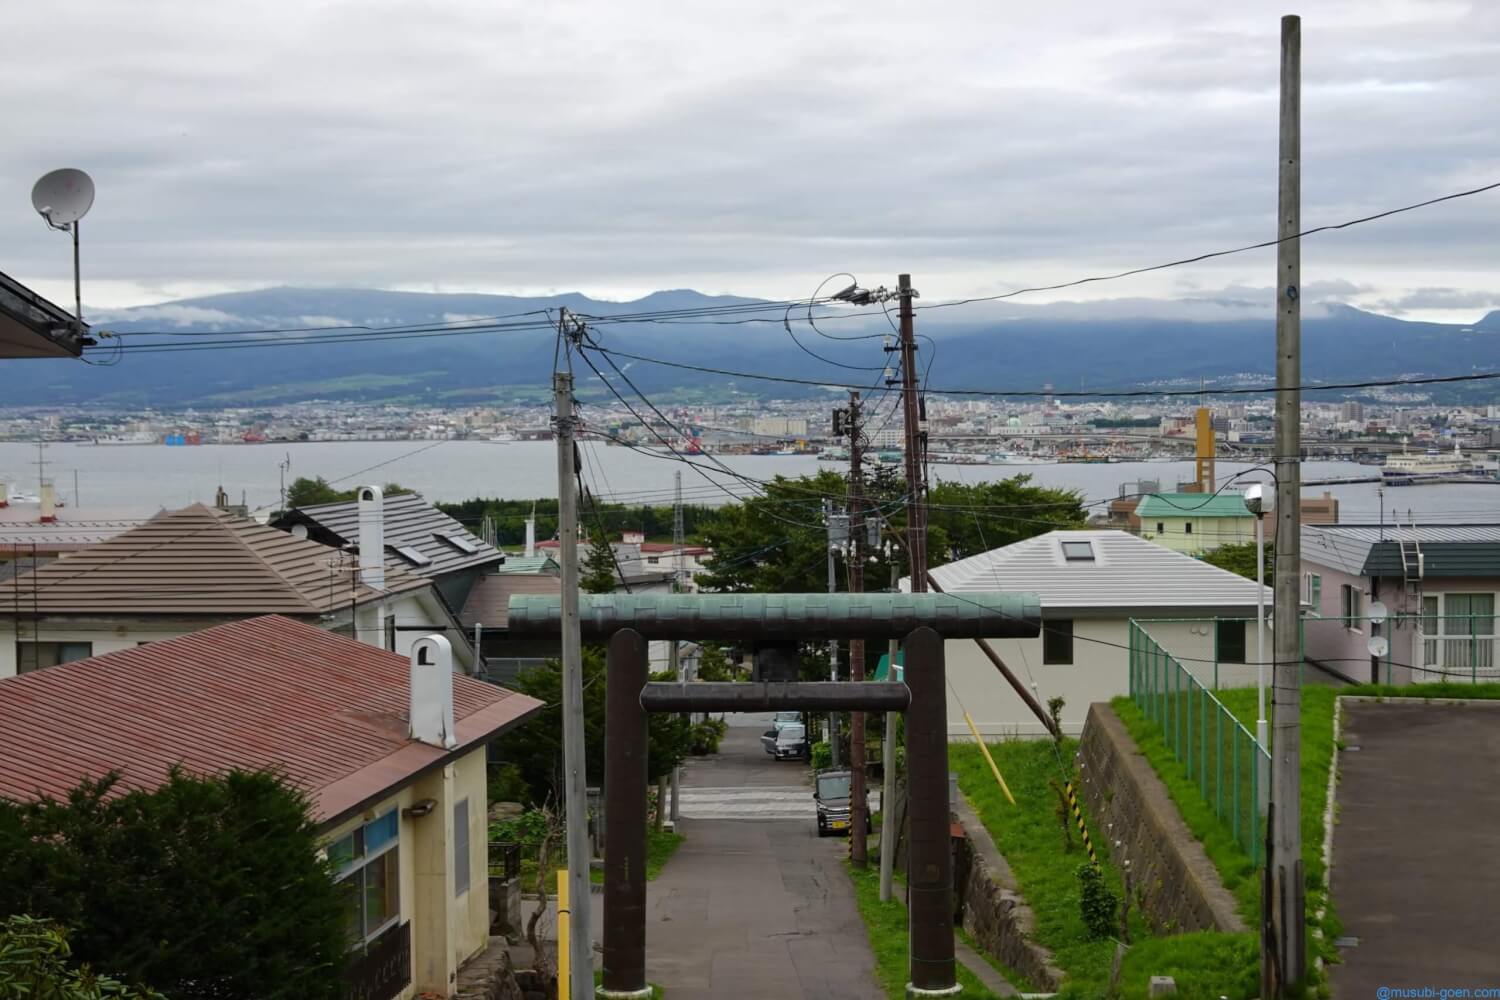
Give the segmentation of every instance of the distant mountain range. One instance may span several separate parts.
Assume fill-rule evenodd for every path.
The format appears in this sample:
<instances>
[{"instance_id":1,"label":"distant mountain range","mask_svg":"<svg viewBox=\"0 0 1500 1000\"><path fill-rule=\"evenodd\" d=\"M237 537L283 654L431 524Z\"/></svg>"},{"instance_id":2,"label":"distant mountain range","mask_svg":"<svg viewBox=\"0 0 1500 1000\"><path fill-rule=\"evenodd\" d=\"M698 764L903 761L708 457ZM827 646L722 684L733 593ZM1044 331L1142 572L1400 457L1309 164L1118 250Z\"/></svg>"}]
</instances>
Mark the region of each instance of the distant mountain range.
<instances>
[{"instance_id":1,"label":"distant mountain range","mask_svg":"<svg viewBox=\"0 0 1500 1000\"><path fill-rule=\"evenodd\" d=\"M231 406L324 399L464 404L544 398L548 392L556 338L547 328L380 340L335 326L385 327L453 324L479 317L534 315L505 321L546 323L562 306L579 315L606 317L755 305L759 300L668 290L626 303L597 301L579 294L531 297L325 289L275 288L176 301L97 315L93 326L121 335L123 345L166 342L203 348L175 353L124 352L115 365L108 349L91 355L96 365L62 360L0 362L1 403L37 405L88 402L109 406ZM918 312L921 355L933 386L994 390L1076 390L1265 383L1273 370L1274 327L1270 303L1200 299L1166 302L1143 300L1043 305L982 304ZM671 317L669 322L599 322L594 331L601 344L617 350L705 367L881 387L882 340L893 328L877 309L846 310L857 315L808 326L805 309L792 309L790 336L779 309L753 314L768 321L732 325L705 318ZM1337 304L1307 307L1303 322L1303 369L1306 380L1343 381L1417 374L1451 374L1500 367L1500 311L1471 326L1404 321ZM816 396L830 389L741 378L621 360L632 382L656 398L687 400ZM1481 400L1500 396L1494 382L1433 389L1433 398ZM574 364L581 396L609 395L585 364ZM297 342L241 349L239 345L270 340ZM297 330L278 334L232 333L265 329Z\"/></svg>"}]
</instances>

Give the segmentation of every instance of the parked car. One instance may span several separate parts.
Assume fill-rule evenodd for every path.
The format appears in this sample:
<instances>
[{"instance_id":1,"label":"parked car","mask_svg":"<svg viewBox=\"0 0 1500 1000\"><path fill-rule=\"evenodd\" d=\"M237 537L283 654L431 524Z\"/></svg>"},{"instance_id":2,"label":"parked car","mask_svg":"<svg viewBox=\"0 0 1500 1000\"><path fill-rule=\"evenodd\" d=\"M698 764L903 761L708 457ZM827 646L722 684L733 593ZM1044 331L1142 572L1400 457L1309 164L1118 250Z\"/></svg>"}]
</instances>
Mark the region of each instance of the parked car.
<instances>
[{"instance_id":1,"label":"parked car","mask_svg":"<svg viewBox=\"0 0 1500 1000\"><path fill-rule=\"evenodd\" d=\"M787 725L802 725L802 713L799 711L780 711L775 714L773 721L773 727L775 731L779 731Z\"/></svg>"},{"instance_id":2,"label":"parked car","mask_svg":"<svg viewBox=\"0 0 1500 1000\"><path fill-rule=\"evenodd\" d=\"M761 740L763 748L776 759L805 759L809 756L805 727L800 723L783 725L780 729L772 729L762 735Z\"/></svg>"},{"instance_id":3,"label":"parked car","mask_svg":"<svg viewBox=\"0 0 1500 1000\"><path fill-rule=\"evenodd\" d=\"M818 836L822 837L831 834L848 834L851 826L851 772L847 770L824 770L816 776L813 797L816 803ZM865 811L867 833L871 827L868 806Z\"/></svg>"}]
</instances>

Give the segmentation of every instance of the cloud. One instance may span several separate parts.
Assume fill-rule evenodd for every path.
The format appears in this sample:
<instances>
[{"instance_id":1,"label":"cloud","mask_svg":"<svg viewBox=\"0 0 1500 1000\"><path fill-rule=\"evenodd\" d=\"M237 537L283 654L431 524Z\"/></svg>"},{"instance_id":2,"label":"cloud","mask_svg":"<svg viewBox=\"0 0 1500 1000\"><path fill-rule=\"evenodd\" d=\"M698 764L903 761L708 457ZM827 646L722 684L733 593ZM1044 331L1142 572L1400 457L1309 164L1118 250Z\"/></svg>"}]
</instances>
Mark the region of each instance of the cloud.
<instances>
[{"instance_id":1,"label":"cloud","mask_svg":"<svg viewBox=\"0 0 1500 1000\"><path fill-rule=\"evenodd\" d=\"M1395 298L1381 300L1377 305L1383 311L1399 315L1421 310L1484 309L1500 307L1500 291L1491 292L1443 287L1422 287Z\"/></svg>"},{"instance_id":2,"label":"cloud","mask_svg":"<svg viewBox=\"0 0 1500 1000\"><path fill-rule=\"evenodd\" d=\"M178 327L210 325L245 325L249 320L221 310L186 304L167 303L126 309L105 310L92 314L92 322L103 324L123 322L150 321Z\"/></svg>"},{"instance_id":3,"label":"cloud","mask_svg":"<svg viewBox=\"0 0 1500 1000\"><path fill-rule=\"evenodd\" d=\"M65 163L92 171L100 194L84 228L84 280L125 288L241 288L266 285L596 290L683 287L777 297L807 294L828 273L849 269L874 284L911 271L927 298L981 293L1123 269L1264 239L1274 230L1278 4L1263 0L1213 7L1181 0L1061 2L1018 11L977 0L945 0L915 8L837 0L764 0L753 19L723 5L647 0L554 5L499 2L304 4L281 0L241 6L166 0L145 6L74 0L63 26L47 5L18 5L6 29L20 43L0 67L10 141L0 148L0 268L25 280L64 278L66 247L31 214L24 193L34 176ZM1491 109L1500 103L1500 4L1329 0L1304 24L1304 223L1336 222L1494 178ZM1303 247L1305 283L1342 276L1392 299L1410 285L1483 288L1471 272L1492 270L1500 194L1312 238ZM1274 254L1264 251L1112 284L1108 298L1169 295L1180 273L1208 287L1265 284ZM108 101L77 81L76 64L111 82ZM70 60L42 41L67 30Z\"/></svg>"}]
</instances>

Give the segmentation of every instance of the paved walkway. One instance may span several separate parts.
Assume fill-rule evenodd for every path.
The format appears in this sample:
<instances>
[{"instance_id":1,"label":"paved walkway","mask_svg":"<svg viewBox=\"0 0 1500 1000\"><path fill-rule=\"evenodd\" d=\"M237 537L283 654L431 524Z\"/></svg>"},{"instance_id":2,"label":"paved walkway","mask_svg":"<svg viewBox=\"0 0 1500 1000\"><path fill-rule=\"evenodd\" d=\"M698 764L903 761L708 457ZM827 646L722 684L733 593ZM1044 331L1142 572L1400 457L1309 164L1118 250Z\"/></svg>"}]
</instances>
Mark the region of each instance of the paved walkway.
<instances>
[{"instance_id":1,"label":"paved walkway","mask_svg":"<svg viewBox=\"0 0 1500 1000\"><path fill-rule=\"evenodd\" d=\"M647 975L672 997L799 1000L878 1000L883 995L873 979L874 960L842 860L847 848L843 838L817 838L815 808L803 763L773 760L760 748L759 735L769 727L769 716L730 716L731 726L718 755L691 760L683 774L680 826L687 839L648 891Z\"/></svg>"},{"instance_id":2,"label":"paved walkway","mask_svg":"<svg viewBox=\"0 0 1500 1000\"><path fill-rule=\"evenodd\" d=\"M1346 935L1359 943L1341 948L1342 963L1331 966L1333 993L1337 1000L1374 997L1379 987L1475 988L1500 986L1500 948L1496 944L1496 903L1500 896L1500 801L1493 786L1500 769L1500 703L1456 706L1345 701L1343 706L1345 751L1340 753L1331 891Z\"/></svg>"}]
</instances>

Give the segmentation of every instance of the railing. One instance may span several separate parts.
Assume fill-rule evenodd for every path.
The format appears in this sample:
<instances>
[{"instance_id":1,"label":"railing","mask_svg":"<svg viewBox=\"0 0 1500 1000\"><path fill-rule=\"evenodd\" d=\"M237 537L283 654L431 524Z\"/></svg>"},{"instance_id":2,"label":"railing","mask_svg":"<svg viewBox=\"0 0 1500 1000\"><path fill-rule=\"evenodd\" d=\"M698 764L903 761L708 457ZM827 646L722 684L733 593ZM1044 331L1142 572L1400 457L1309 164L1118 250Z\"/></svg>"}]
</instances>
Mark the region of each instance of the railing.
<instances>
[{"instance_id":1,"label":"railing","mask_svg":"<svg viewBox=\"0 0 1500 1000\"><path fill-rule=\"evenodd\" d=\"M1161 727L1166 743L1177 759L1186 765L1187 775L1254 864L1260 864L1263 852L1262 784L1269 772L1269 753L1225 706L1136 621L1131 619L1129 633L1129 695L1144 715Z\"/></svg>"},{"instance_id":2,"label":"railing","mask_svg":"<svg viewBox=\"0 0 1500 1000\"><path fill-rule=\"evenodd\" d=\"M514 842L488 842L488 867L490 876L513 880L519 877L521 869L521 844Z\"/></svg>"},{"instance_id":3,"label":"railing","mask_svg":"<svg viewBox=\"0 0 1500 1000\"><path fill-rule=\"evenodd\" d=\"M399 995L411 982L411 934L409 921L394 925L352 955L346 973L346 1000L388 1000Z\"/></svg>"},{"instance_id":4,"label":"railing","mask_svg":"<svg viewBox=\"0 0 1500 1000\"><path fill-rule=\"evenodd\" d=\"M1421 652L1420 670L1413 672L1415 680L1421 682L1439 681L1480 683L1500 679L1500 638L1495 635L1495 617L1487 615L1471 616L1425 616L1418 620L1417 635Z\"/></svg>"}]
</instances>

